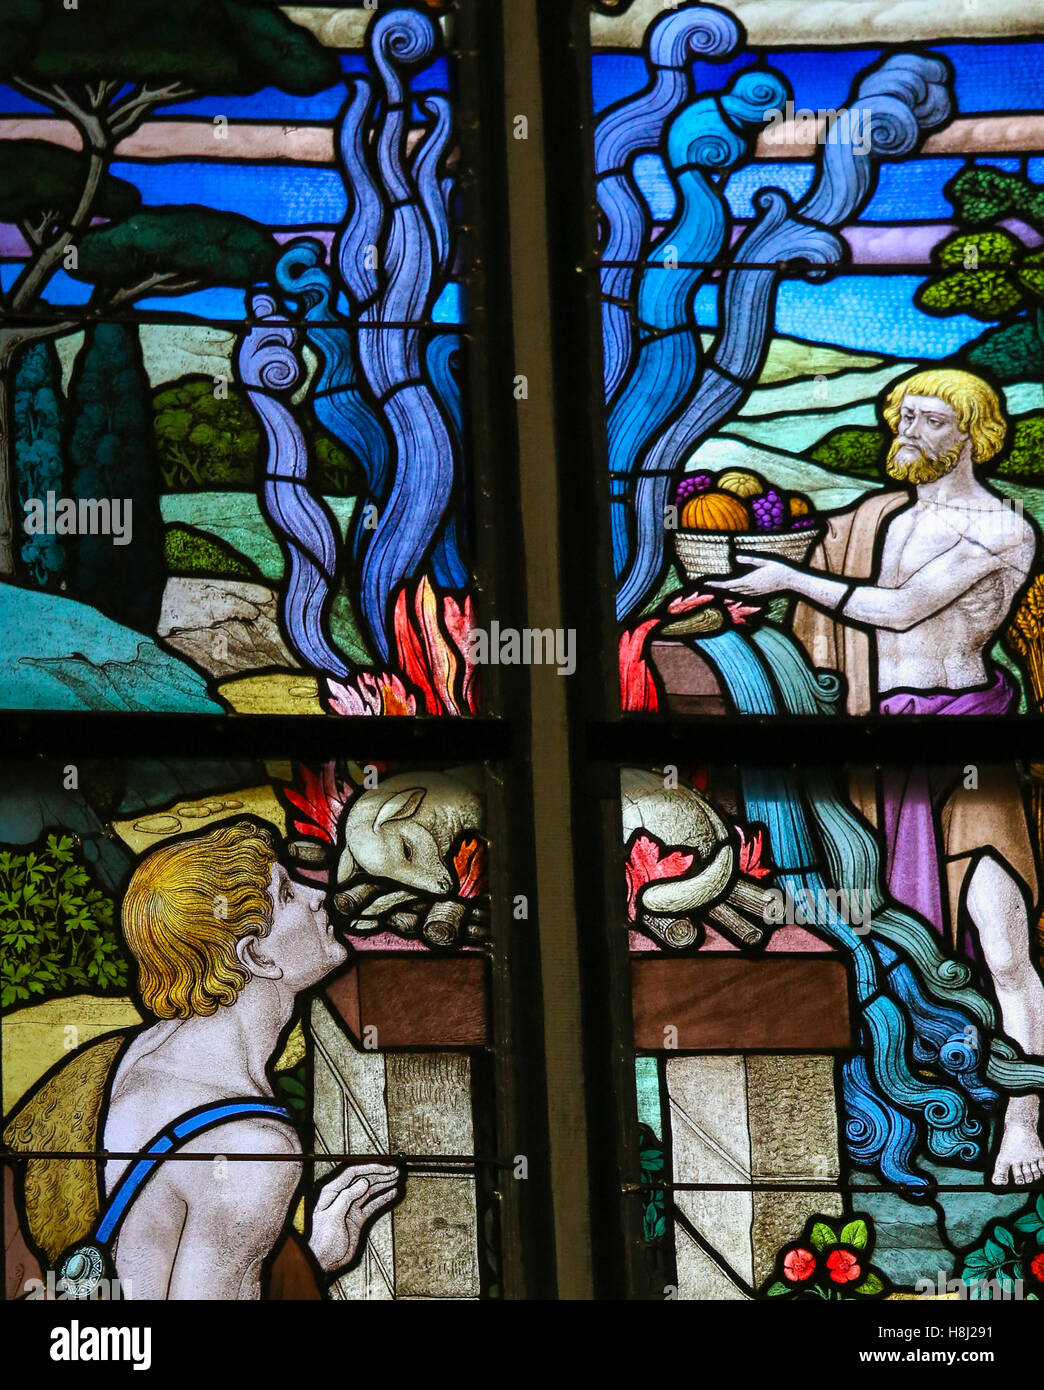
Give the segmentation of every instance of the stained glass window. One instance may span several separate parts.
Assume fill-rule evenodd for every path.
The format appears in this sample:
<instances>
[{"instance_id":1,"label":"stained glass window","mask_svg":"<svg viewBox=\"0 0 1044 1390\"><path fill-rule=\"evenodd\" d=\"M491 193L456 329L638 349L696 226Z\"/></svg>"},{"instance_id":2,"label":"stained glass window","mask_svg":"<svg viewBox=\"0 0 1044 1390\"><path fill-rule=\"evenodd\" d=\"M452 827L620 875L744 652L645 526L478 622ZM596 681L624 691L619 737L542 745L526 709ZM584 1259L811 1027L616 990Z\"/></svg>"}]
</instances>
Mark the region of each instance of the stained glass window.
<instances>
[{"instance_id":1,"label":"stained glass window","mask_svg":"<svg viewBox=\"0 0 1044 1390\"><path fill-rule=\"evenodd\" d=\"M436 5L424 10L230 8L155 4L37 8L24 33L16 15L8 20L0 114L8 137L2 231L4 458L0 476L0 624L5 636L0 701L8 708L134 711L474 715L482 698L467 636L474 621L476 542L467 350L477 254L464 229L470 169L462 149L451 19Z\"/></svg>"},{"instance_id":2,"label":"stained glass window","mask_svg":"<svg viewBox=\"0 0 1044 1390\"><path fill-rule=\"evenodd\" d=\"M805 669L840 675L838 701L849 714L1005 714L1040 709L1041 471L1033 443L1041 412L1039 313L1040 177L1036 38L1014 32L989 7L971 6L953 30L924 16L918 33L890 17L824 11L817 42L792 5L716 7L636 3L590 18L591 149L597 202L587 275L600 289L603 456L624 710L743 711L730 647L745 646L747 619L762 615L781 651L766 662L777 689L759 713L799 714L800 697L782 647Z\"/></svg>"},{"instance_id":3,"label":"stained glass window","mask_svg":"<svg viewBox=\"0 0 1044 1390\"><path fill-rule=\"evenodd\" d=\"M1039 976L1044 938L1033 908L1039 893L1041 782L1013 767L852 769L844 775L807 765L797 769L765 766L623 769L620 788L633 1027L638 1154L636 1183L653 1296L673 1285L684 1299L944 1293L950 1280L966 1280L973 1298L1011 1296L1036 1254L1036 1175L1044 995Z\"/></svg>"},{"instance_id":4,"label":"stained glass window","mask_svg":"<svg viewBox=\"0 0 1044 1390\"><path fill-rule=\"evenodd\" d=\"M515 588L501 523L512 484L503 426L492 419L489 388L503 355L489 337L488 203L489 99L479 58L499 64L476 5L197 3L44 3L0 19L4 172L0 181L0 631L0 708L14 760L0 789L5 1297L337 1301L520 1298L547 1285L541 1042L528 923L533 887L522 847L529 826L515 693L497 669L484 682L472 633Z\"/></svg>"},{"instance_id":5,"label":"stained glass window","mask_svg":"<svg viewBox=\"0 0 1044 1390\"><path fill-rule=\"evenodd\" d=\"M1039 711L1040 467L1028 444L1042 406L1034 276L1042 234L1037 32L1028 13L997 8L769 3L708 5L605 0L546 15L557 145L550 190L559 201L559 432L584 482L571 485L566 583L579 633L574 832L583 881L577 899L592 1047L589 1075L595 1201L620 1213L596 1238L599 1288L614 1297L768 1303L800 1298L873 1304L875 1328L898 1325L904 1300L1039 1298L1044 1020L1040 926Z\"/></svg>"},{"instance_id":6,"label":"stained glass window","mask_svg":"<svg viewBox=\"0 0 1044 1390\"><path fill-rule=\"evenodd\" d=\"M506 1106L498 1091L510 1056L495 1052L490 972L497 955L486 820L486 773L481 767L407 768L383 762L242 761L92 761L76 767L40 760L12 765L0 805L4 951L2 1036L7 1189L15 1219L7 1234L6 1297L47 1296L47 1277L88 1280L92 1241L108 1248L128 1298L501 1298L505 1286L500 1241ZM178 1164L164 1164L118 1204L134 1155L162 1133ZM180 1143L174 1125L251 1100L268 1111L190 1132ZM159 1257L156 1240L180 1202L195 1215Z\"/></svg>"},{"instance_id":7,"label":"stained glass window","mask_svg":"<svg viewBox=\"0 0 1044 1390\"><path fill-rule=\"evenodd\" d=\"M300 7L263 0L33 0L0 19L0 739L10 754L0 798L0 922L5 1296L234 1301L712 1300L744 1329L778 1319L824 1365L841 1322L809 1335L776 1309L793 1299L851 1303L880 1347L900 1324L964 1322L986 1302L1038 1301L1044 1285L1044 1029L1041 475L1044 142L1037 15L1018 0L837 4L835 0L325 0ZM88 1320L58 1329L52 1360L97 1360ZM786 1338L740 1334L729 1351L785 1365ZM294 1315L258 1309L258 1356Z\"/></svg>"}]
</instances>

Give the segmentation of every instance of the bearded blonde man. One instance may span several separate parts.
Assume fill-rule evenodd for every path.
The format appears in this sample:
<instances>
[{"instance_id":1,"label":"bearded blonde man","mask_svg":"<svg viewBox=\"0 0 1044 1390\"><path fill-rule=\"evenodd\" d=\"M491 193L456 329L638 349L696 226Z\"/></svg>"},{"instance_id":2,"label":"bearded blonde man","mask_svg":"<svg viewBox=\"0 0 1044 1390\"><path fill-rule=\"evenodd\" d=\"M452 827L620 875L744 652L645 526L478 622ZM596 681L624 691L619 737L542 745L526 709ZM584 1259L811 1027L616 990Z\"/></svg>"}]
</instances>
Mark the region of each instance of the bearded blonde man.
<instances>
[{"instance_id":1,"label":"bearded blonde man","mask_svg":"<svg viewBox=\"0 0 1044 1390\"><path fill-rule=\"evenodd\" d=\"M793 629L815 665L845 675L847 713L999 715L1011 708L1015 688L1007 672L992 665L988 653L1036 567L1039 537L1020 511L982 479L982 471L1003 447L1008 426L999 397L987 382L967 372L943 368L917 372L892 388L882 409L893 436L885 471L894 484L829 519L827 533L806 567L740 554L749 572L708 587L754 599L784 593L798 597ZM1012 773L986 772L975 786L965 786L954 769L911 768L889 772L880 788L855 798L864 812L883 831L889 891L958 943L959 922L970 918L1006 1031L1028 1057L1044 1058L1044 987L1031 958L1030 916L1038 891L1034 852L1018 787ZM1010 1097L991 1174L995 1184L1032 1184L1044 1178L1038 1095Z\"/></svg>"}]
</instances>

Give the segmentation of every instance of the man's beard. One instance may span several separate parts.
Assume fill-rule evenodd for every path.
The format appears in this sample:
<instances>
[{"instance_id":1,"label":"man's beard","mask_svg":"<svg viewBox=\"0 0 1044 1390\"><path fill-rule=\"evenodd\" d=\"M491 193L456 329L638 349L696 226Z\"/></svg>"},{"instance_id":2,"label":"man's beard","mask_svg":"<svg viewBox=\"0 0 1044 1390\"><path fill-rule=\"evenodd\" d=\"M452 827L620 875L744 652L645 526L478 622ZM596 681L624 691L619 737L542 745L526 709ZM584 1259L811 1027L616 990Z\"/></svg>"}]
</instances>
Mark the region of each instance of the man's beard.
<instances>
[{"instance_id":1,"label":"man's beard","mask_svg":"<svg viewBox=\"0 0 1044 1390\"><path fill-rule=\"evenodd\" d=\"M886 461L886 472L889 477L897 481L907 482L916 486L933 482L949 473L957 465L964 445L960 444L947 453L936 457L927 456L922 450L913 460L899 461L895 458L901 448L908 447L895 438L892 443Z\"/></svg>"}]
</instances>

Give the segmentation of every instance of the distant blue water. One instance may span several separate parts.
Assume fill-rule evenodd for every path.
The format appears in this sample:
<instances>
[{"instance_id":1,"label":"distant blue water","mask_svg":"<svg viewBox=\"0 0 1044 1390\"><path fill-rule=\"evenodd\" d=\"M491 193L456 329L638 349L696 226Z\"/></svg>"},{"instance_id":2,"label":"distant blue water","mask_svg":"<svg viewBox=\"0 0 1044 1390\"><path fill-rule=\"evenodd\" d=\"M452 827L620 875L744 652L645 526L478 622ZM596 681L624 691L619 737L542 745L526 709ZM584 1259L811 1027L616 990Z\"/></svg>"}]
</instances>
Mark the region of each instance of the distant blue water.
<instances>
[{"instance_id":1,"label":"distant blue water","mask_svg":"<svg viewBox=\"0 0 1044 1390\"><path fill-rule=\"evenodd\" d=\"M843 275L819 285L787 280L780 286L775 323L776 332L811 341L874 353L933 358L946 357L982 333L986 325L964 314L940 319L922 312L913 305L913 294L924 278L914 275ZM703 286L696 296L695 317L700 326L709 328L717 326L717 289L715 284Z\"/></svg>"},{"instance_id":2,"label":"distant blue water","mask_svg":"<svg viewBox=\"0 0 1044 1390\"><path fill-rule=\"evenodd\" d=\"M237 120L329 121L337 116L345 100L345 87L340 84L313 95L297 96L269 87L251 95L210 97L165 106L158 109L157 116L182 115L211 117L220 113ZM448 59L441 58L412 76L411 89L415 94L431 91L450 92L451 83ZM47 113L48 108L6 85L0 83L0 114ZM366 73L366 59L360 54L341 53L341 66L346 76Z\"/></svg>"},{"instance_id":3,"label":"distant blue water","mask_svg":"<svg viewBox=\"0 0 1044 1390\"><path fill-rule=\"evenodd\" d=\"M930 51L950 60L954 69L954 87L959 113L1036 110L1044 108L1044 43L1031 42L1004 44L946 43L931 45ZM795 106L816 109L835 109L843 105L850 94L853 77L877 60L880 50L829 48L824 50L764 51L764 61L783 75L791 85ZM644 86L646 79L645 61L639 54L595 51L592 57L592 99L595 112ZM755 61L755 54L749 52L723 65L700 63L694 69L699 91L719 91L726 77Z\"/></svg>"},{"instance_id":4,"label":"distant blue water","mask_svg":"<svg viewBox=\"0 0 1044 1390\"><path fill-rule=\"evenodd\" d=\"M135 302L140 312L183 313L219 322L236 321L244 318L246 313L245 292L240 288L219 286L180 295L146 297ZM436 324L457 326L463 323L466 306L465 287L460 282L450 281L444 288L434 306L430 321ZM60 270L50 280L43 298L48 304L73 306L86 304L92 287ZM8 289L21 269L21 262L8 262L0 265L0 288Z\"/></svg>"},{"instance_id":5,"label":"distant blue water","mask_svg":"<svg viewBox=\"0 0 1044 1390\"><path fill-rule=\"evenodd\" d=\"M196 203L243 215L272 227L333 225L343 219L348 209L342 177L336 169L303 165L257 165L232 161L210 162L182 160L159 164L142 161L115 161L111 167L113 175L133 183L141 192L144 206L156 206L171 203Z\"/></svg>"}]
</instances>

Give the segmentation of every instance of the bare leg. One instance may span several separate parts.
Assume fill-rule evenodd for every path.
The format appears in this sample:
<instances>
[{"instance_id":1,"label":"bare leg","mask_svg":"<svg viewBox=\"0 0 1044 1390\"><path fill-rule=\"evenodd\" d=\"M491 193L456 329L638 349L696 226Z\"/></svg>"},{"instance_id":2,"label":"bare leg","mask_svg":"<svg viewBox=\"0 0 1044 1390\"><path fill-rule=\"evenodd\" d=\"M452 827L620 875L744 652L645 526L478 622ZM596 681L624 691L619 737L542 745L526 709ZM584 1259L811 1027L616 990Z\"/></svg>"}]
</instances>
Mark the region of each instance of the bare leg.
<instances>
[{"instance_id":1,"label":"bare leg","mask_svg":"<svg viewBox=\"0 0 1044 1390\"><path fill-rule=\"evenodd\" d=\"M968 883L967 904L997 996L1004 1030L1028 1056L1044 1057L1044 989L1029 952L1030 931L1026 904L1016 878L991 856L980 860ZM1010 1097L1005 1112L1002 1137L991 1181L999 1185L1034 1183L1044 1178L1044 1150L1039 1133L1040 1097L1036 1094Z\"/></svg>"}]
</instances>

